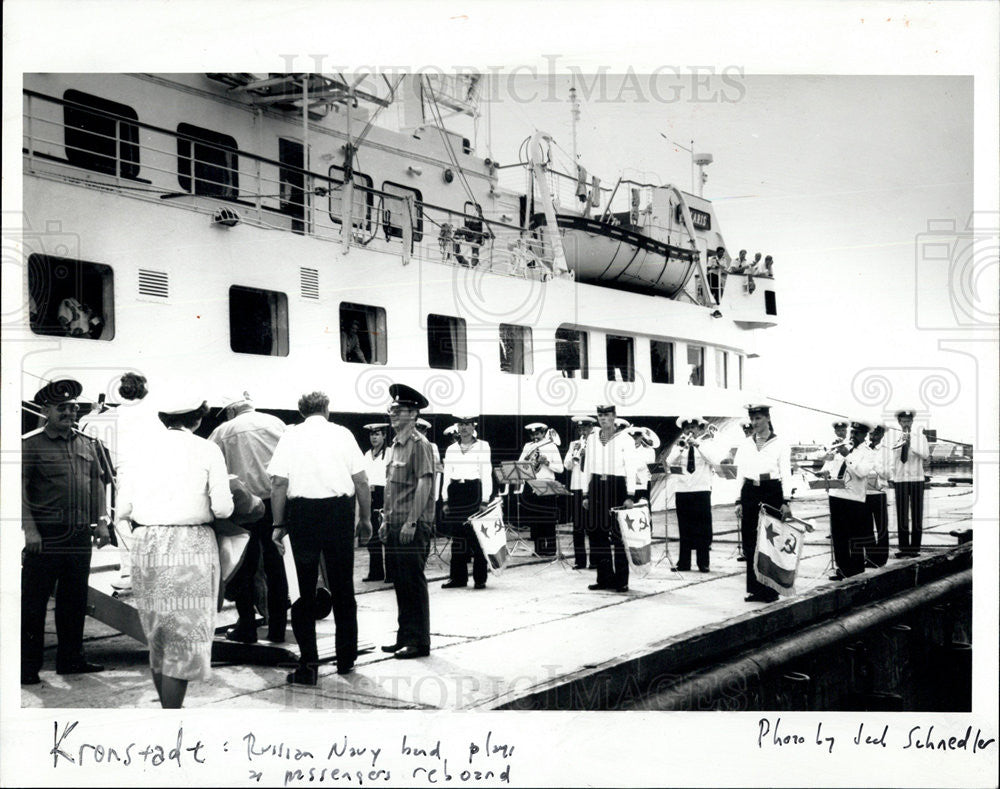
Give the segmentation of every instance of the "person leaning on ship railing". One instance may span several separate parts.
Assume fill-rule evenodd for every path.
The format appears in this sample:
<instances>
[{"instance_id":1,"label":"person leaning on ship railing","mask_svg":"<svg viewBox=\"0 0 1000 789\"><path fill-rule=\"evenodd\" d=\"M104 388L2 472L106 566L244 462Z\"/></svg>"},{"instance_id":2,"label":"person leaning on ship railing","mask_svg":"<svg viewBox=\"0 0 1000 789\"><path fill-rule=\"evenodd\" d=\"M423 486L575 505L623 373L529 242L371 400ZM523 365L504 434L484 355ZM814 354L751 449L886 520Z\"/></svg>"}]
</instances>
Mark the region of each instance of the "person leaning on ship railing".
<instances>
[{"instance_id":1,"label":"person leaning on ship railing","mask_svg":"<svg viewBox=\"0 0 1000 789\"><path fill-rule=\"evenodd\" d=\"M737 468L736 478L740 481L740 497L736 504L736 512L746 564L746 602L773 602L778 599L778 593L758 581L755 574L755 560L758 520L760 507L763 503L781 512L783 518L792 514L783 488L791 481L790 445L774 432L770 416L770 406L762 404L749 404L746 409L754 431L739 445L734 462Z\"/></svg>"}]
</instances>

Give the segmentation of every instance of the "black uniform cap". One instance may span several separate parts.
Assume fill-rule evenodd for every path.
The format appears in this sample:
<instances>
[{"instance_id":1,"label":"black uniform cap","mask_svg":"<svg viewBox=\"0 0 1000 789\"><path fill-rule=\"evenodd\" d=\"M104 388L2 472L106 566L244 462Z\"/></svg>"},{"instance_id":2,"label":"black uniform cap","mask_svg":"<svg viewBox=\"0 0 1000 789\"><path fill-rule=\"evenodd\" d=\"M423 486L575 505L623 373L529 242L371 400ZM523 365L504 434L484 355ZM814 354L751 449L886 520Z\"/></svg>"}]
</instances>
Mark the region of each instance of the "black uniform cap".
<instances>
[{"instance_id":1,"label":"black uniform cap","mask_svg":"<svg viewBox=\"0 0 1000 789\"><path fill-rule=\"evenodd\" d=\"M420 411L429 405L429 401L419 392L406 384L392 384L389 388L389 393L392 400L392 405L413 408Z\"/></svg>"},{"instance_id":2,"label":"black uniform cap","mask_svg":"<svg viewBox=\"0 0 1000 789\"><path fill-rule=\"evenodd\" d=\"M34 402L42 406L55 405L76 400L82 393L82 384L73 378L55 379L37 391L33 398Z\"/></svg>"}]
</instances>

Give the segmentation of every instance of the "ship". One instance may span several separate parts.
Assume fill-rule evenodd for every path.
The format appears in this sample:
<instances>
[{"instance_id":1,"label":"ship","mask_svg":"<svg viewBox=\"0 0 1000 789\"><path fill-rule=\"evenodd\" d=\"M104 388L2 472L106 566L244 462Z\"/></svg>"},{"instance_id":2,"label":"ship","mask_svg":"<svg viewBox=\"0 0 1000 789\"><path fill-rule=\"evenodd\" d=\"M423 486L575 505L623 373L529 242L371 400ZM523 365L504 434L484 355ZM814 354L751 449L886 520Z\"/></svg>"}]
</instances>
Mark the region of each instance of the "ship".
<instances>
[{"instance_id":1,"label":"ship","mask_svg":"<svg viewBox=\"0 0 1000 789\"><path fill-rule=\"evenodd\" d=\"M725 245L711 201L669 185L657 186L619 179L612 187L554 164L554 139L542 131L525 141L518 159L505 165L477 153L474 140L450 128L450 119L479 118L478 76L416 74L360 80L321 74L206 73L202 74L27 74L23 86L24 254L21 335L28 344L22 365L24 401L46 381L64 374L80 379L89 400L114 402L118 376L130 369L147 376L151 391L168 386L194 387L215 407L229 391L250 391L258 407L292 421L299 395L320 388L330 393L333 418L355 431L386 407L389 383L402 380L427 394L436 437L457 413L478 413L499 460L517 457L524 424L544 420L567 436L572 415L592 413L596 403L613 402L632 423L651 427L669 446L680 413L698 413L719 424L741 413L746 359L753 357L754 330L777 325L777 297L773 278L712 270L713 251Z\"/></svg>"}]
</instances>

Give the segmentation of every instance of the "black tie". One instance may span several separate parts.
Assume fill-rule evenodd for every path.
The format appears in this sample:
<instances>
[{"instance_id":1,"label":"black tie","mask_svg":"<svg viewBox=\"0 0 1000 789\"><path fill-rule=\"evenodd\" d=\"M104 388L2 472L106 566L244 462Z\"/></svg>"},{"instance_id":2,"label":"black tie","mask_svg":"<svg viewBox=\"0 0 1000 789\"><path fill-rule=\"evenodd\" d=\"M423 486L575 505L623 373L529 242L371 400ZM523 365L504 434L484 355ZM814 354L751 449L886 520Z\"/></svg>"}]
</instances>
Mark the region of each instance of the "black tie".
<instances>
[{"instance_id":1,"label":"black tie","mask_svg":"<svg viewBox=\"0 0 1000 789\"><path fill-rule=\"evenodd\" d=\"M846 462L846 458L840 468L837 475L837 479L843 479L846 473L847 469Z\"/></svg>"},{"instance_id":2,"label":"black tie","mask_svg":"<svg viewBox=\"0 0 1000 789\"><path fill-rule=\"evenodd\" d=\"M909 441L909 437L907 434L904 439L904 443L901 450L900 458L901 462L905 464L908 460Z\"/></svg>"},{"instance_id":3,"label":"black tie","mask_svg":"<svg viewBox=\"0 0 1000 789\"><path fill-rule=\"evenodd\" d=\"M693 446L689 446L689 449L687 465L687 473L694 473L695 469L695 452Z\"/></svg>"}]
</instances>

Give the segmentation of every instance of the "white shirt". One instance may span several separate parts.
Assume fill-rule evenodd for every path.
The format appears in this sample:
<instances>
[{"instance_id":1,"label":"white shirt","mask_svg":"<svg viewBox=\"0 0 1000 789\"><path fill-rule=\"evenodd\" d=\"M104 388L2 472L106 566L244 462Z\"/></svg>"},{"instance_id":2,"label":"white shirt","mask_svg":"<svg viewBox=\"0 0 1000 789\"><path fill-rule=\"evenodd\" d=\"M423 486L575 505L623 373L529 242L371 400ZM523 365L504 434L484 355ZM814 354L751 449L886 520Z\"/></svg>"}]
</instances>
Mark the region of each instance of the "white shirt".
<instances>
[{"instance_id":1,"label":"white shirt","mask_svg":"<svg viewBox=\"0 0 1000 789\"><path fill-rule=\"evenodd\" d=\"M634 439L624 431L618 431L605 445L601 442L599 429L594 429L588 437L586 447L586 458L583 476L584 492L589 488L591 475L611 475L624 477L626 481L627 491L630 496L635 494L636 458Z\"/></svg>"},{"instance_id":2,"label":"white shirt","mask_svg":"<svg viewBox=\"0 0 1000 789\"><path fill-rule=\"evenodd\" d=\"M770 480L778 479L786 484L791 478L790 447L784 440L773 434L759 451L752 433L738 447L734 462L737 467L737 480L742 484L743 479L760 480L761 475L767 474Z\"/></svg>"},{"instance_id":3,"label":"white shirt","mask_svg":"<svg viewBox=\"0 0 1000 789\"><path fill-rule=\"evenodd\" d=\"M227 518L233 513L234 506L224 459L220 449L214 444L183 429L165 429L147 439L142 449L131 456L129 470L119 490L117 517L129 518L142 525L194 525L211 523L214 518Z\"/></svg>"},{"instance_id":4,"label":"white shirt","mask_svg":"<svg viewBox=\"0 0 1000 789\"><path fill-rule=\"evenodd\" d=\"M230 472L238 476L250 492L263 499L271 499L271 482L267 470L267 465L286 426L280 419L272 415L248 409L238 414L215 429L208 438L221 449Z\"/></svg>"},{"instance_id":5,"label":"white shirt","mask_svg":"<svg viewBox=\"0 0 1000 789\"><path fill-rule=\"evenodd\" d=\"M829 497L844 499L861 502L865 501L867 493L867 477L875 470L875 452L864 442L851 451L847 456L843 456L843 465L847 468L841 478L845 484L845 488L829 488Z\"/></svg>"},{"instance_id":6,"label":"white shirt","mask_svg":"<svg viewBox=\"0 0 1000 789\"><path fill-rule=\"evenodd\" d=\"M288 497L313 499L354 495L355 488L352 476L365 470L364 458L353 435L346 428L330 422L322 415L312 414L303 423L288 428L282 436L268 465L268 472L271 476L288 478Z\"/></svg>"},{"instance_id":7,"label":"white shirt","mask_svg":"<svg viewBox=\"0 0 1000 789\"><path fill-rule=\"evenodd\" d=\"M569 490L585 490L583 483L583 471L582 466L586 459L585 452L582 462L578 462L573 458L579 454L585 445L585 439L576 439L570 443L569 447L564 457L564 468L571 470Z\"/></svg>"},{"instance_id":8,"label":"white shirt","mask_svg":"<svg viewBox=\"0 0 1000 789\"><path fill-rule=\"evenodd\" d=\"M891 471L892 463L891 452L884 439L872 451L874 469L867 477L867 494L870 495L882 492L888 482Z\"/></svg>"},{"instance_id":9,"label":"white shirt","mask_svg":"<svg viewBox=\"0 0 1000 789\"><path fill-rule=\"evenodd\" d=\"M377 486L384 487L386 482L386 467L388 460L388 455L386 451L386 446L384 443L377 457L373 455L374 449L369 449L364 455L365 468L368 480L370 486Z\"/></svg>"},{"instance_id":10,"label":"white shirt","mask_svg":"<svg viewBox=\"0 0 1000 789\"><path fill-rule=\"evenodd\" d=\"M634 447L636 466L636 488L646 490L648 495L651 477L651 473L648 468L648 465L656 462L656 454L654 449L650 446L643 445L638 447Z\"/></svg>"},{"instance_id":11,"label":"white shirt","mask_svg":"<svg viewBox=\"0 0 1000 789\"><path fill-rule=\"evenodd\" d=\"M481 496L484 503L489 501L493 493L492 479L491 448L487 441L475 440L467 449L458 442L452 444L445 451L442 486L442 500L447 503L448 487L451 481L466 481L479 479L481 483Z\"/></svg>"},{"instance_id":12,"label":"white shirt","mask_svg":"<svg viewBox=\"0 0 1000 789\"><path fill-rule=\"evenodd\" d=\"M713 476L712 464L716 463L714 450L716 445L711 441L706 441L699 444L694 451L695 471L690 474L687 470L689 454L688 448L675 445L668 459L668 466L680 466L680 473L672 472L676 482L675 492L703 492L712 490Z\"/></svg>"},{"instance_id":13,"label":"white shirt","mask_svg":"<svg viewBox=\"0 0 1000 789\"><path fill-rule=\"evenodd\" d=\"M148 435L162 433L166 429L158 417L154 406L146 398L136 401L127 401L102 413L89 414L80 420L79 429L86 435L100 440L108 450L111 461L121 482L121 474L127 467L130 457L145 446Z\"/></svg>"},{"instance_id":14,"label":"white shirt","mask_svg":"<svg viewBox=\"0 0 1000 789\"><path fill-rule=\"evenodd\" d=\"M895 482L908 482L925 481L924 461L930 454L928 442L922 428L912 428L910 436L910 442L907 462L902 464L901 457L902 448L896 446L902 442L902 432L896 429L889 435L883 438L883 442L891 438L891 454L892 462L891 479Z\"/></svg>"}]
</instances>

